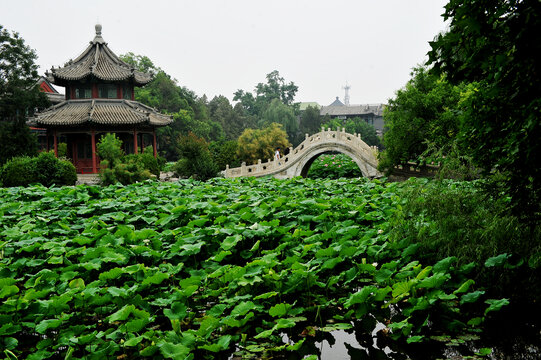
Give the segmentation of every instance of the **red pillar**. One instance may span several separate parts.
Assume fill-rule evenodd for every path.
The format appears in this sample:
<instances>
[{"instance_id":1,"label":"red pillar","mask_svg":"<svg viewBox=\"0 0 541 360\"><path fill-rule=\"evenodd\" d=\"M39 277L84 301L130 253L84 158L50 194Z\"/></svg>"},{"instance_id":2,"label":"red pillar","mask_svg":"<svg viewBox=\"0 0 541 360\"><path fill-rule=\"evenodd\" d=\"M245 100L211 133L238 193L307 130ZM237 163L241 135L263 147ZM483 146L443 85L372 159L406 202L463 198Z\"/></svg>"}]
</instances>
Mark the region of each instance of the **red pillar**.
<instances>
[{"instance_id":1,"label":"red pillar","mask_svg":"<svg viewBox=\"0 0 541 360\"><path fill-rule=\"evenodd\" d=\"M47 146L46 148L47 152L50 151L49 139L50 133L49 134L49 129L46 129L46 146Z\"/></svg>"},{"instance_id":2,"label":"red pillar","mask_svg":"<svg viewBox=\"0 0 541 360\"><path fill-rule=\"evenodd\" d=\"M138 154L138 145L137 132L134 128L133 137L134 135L134 154Z\"/></svg>"},{"instance_id":3,"label":"red pillar","mask_svg":"<svg viewBox=\"0 0 541 360\"><path fill-rule=\"evenodd\" d=\"M156 133L154 129L153 132L153 147L154 157L157 158L157 148Z\"/></svg>"},{"instance_id":4,"label":"red pillar","mask_svg":"<svg viewBox=\"0 0 541 360\"><path fill-rule=\"evenodd\" d=\"M53 144L54 148L54 151L55 157L58 157L58 151L57 136L57 132L58 131L54 130L53 139L54 137L54 146Z\"/></svg>"},{"instance_id":5,"label":"red pillar","mask_svg":"<svg viewBox=\"0 0 541 360\"><path fill-rule=\"evenodd\" d=\"M92 173L97 173L97 164L96 151L95 132L96 131L92 130L91 137L92 156Z\"/></svg>"}]
</instances>

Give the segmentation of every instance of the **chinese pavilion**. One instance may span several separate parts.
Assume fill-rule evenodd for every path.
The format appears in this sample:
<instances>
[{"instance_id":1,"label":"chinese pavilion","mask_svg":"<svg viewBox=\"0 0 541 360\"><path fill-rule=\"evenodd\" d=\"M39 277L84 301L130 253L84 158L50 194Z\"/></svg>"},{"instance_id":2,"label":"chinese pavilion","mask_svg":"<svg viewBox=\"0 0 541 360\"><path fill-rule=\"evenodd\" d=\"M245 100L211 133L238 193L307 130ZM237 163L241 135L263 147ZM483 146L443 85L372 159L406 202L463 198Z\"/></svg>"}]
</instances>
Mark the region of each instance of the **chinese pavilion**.
<instances>
[{"instance_id":1,"label":"chinese pavilion","mask_svg":"<svg viewBox=\"0 0 541 360\"><path fill-rule=\"evenodd\" d=\"M101 136L107 133L114 133L122 140L125 153L137 153L143 150L145 146L152 146L156 157L156 128L170 124L172 119L141 103L134 101L134 87L145 85L151 81L151 75L135 70L131 65L124 62L110 50L101 35L102 26L98 24L95 28L97 33L85 51L74 60L70 60L64 67L51 69L51 73L46 72L47 79L53 84L65 87L65 100L35 115L28 123L32 126L47 129L47 150L52 146L58 157L58 142L67 143L67 157L72 159L78 173L98 173L99 167L96 151L96 144Z\"/></svg>"}]
</instances>

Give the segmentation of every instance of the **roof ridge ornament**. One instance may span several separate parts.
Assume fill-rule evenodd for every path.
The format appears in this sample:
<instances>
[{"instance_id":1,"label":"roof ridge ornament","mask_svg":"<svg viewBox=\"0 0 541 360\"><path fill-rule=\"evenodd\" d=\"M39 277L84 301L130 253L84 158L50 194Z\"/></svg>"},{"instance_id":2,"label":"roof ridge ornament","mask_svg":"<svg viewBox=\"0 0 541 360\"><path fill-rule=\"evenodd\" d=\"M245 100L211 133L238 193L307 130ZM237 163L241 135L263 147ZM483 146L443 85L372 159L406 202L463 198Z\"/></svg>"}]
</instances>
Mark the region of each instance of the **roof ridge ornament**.
<instances>
[{"instance_id":1,"label":"roof ridge ornament","mask_svg":"<svg viewBox=\"0 0 541 360\"><path fill-rule=\"evenodd\" d=\"M98 23L98 24L95 25L95 29L96 35L92 43L98 43L102 44L105 43L105 42L101 35L102 33L102 25Z\"/></svg>"}]
</instances>

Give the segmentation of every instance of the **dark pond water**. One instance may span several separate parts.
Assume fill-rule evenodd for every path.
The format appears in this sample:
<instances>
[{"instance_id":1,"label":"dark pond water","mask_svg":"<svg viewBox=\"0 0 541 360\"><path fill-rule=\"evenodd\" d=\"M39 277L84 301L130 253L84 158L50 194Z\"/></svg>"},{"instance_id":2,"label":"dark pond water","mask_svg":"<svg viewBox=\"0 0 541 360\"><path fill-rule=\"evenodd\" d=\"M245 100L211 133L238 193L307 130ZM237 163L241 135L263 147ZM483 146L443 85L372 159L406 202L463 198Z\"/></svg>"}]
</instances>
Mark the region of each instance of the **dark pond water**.
<instances>
[{"instance_id":1,"label":"dark pond water","mask_svg":"<svg viewBox=\"0 0 541 360\"><path fill-rule=\"evenodd\" d=\"M479 336L463 335L451 341L445 341L441 338L419 344L408 344L391 340L385 332L385 325L373 321L370 325L372 330L367 330L366 324L356 323L353 329L345 330L338 330L328 333L317 332L316 336L306 338L302 348L296 353L276 354L262 359L279 359L298 360L302 359L308 354L317 354L319 360L335 360L339 359L364 360L398 360L417 359L421 360L444 359L456 360L465 359L520 360L541 360L541 309L534 305L509 307L487 321L483 333ZM259 357L248 357L244 354L238 352L228 358L234 360L247 359L261 359ZM491 353L485 356L475 355L485 348L491 349ZM287 334L283 334L283 343L290 343Z\"/></svg>"}]
</instances>

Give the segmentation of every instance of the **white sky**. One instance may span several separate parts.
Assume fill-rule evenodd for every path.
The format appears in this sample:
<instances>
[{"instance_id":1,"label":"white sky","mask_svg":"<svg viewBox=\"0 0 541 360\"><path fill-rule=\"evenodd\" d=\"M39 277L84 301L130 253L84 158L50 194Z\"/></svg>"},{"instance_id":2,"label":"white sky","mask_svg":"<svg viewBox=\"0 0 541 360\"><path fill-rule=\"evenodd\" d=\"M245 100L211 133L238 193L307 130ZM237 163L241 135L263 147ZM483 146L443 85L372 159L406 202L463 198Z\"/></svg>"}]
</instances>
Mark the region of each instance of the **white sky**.
<instances>
[{"instance_id":1,"label":"white sky","mask_svg":"<svg viewBox=\"0 0 541 360\"><path fill-rule=\"evenodd\" d=\"M102 23L102 36L116 55L131 52L149 57L155 64L199 96L206 94L209 100L216 95L223 95L231 100L236 89L252 91L257 83L266 81L265 75L277 69L287 82L293 81L299 88L295 101L302 102L314 101L328 106L338 95L343 102L345 83L350 84L350 104L384 103L409 81L412 68L426 60L430 41L446 27L441 15L447 0L202 0L197 1L135 0L127 1L113 0L71 1L51 0L0 0L0 23L8 30L18 32L28 45L36 50L41 74L53 66L57 67L78 56L95 36L95 23Z\"/></svg>"}]
</instances>

